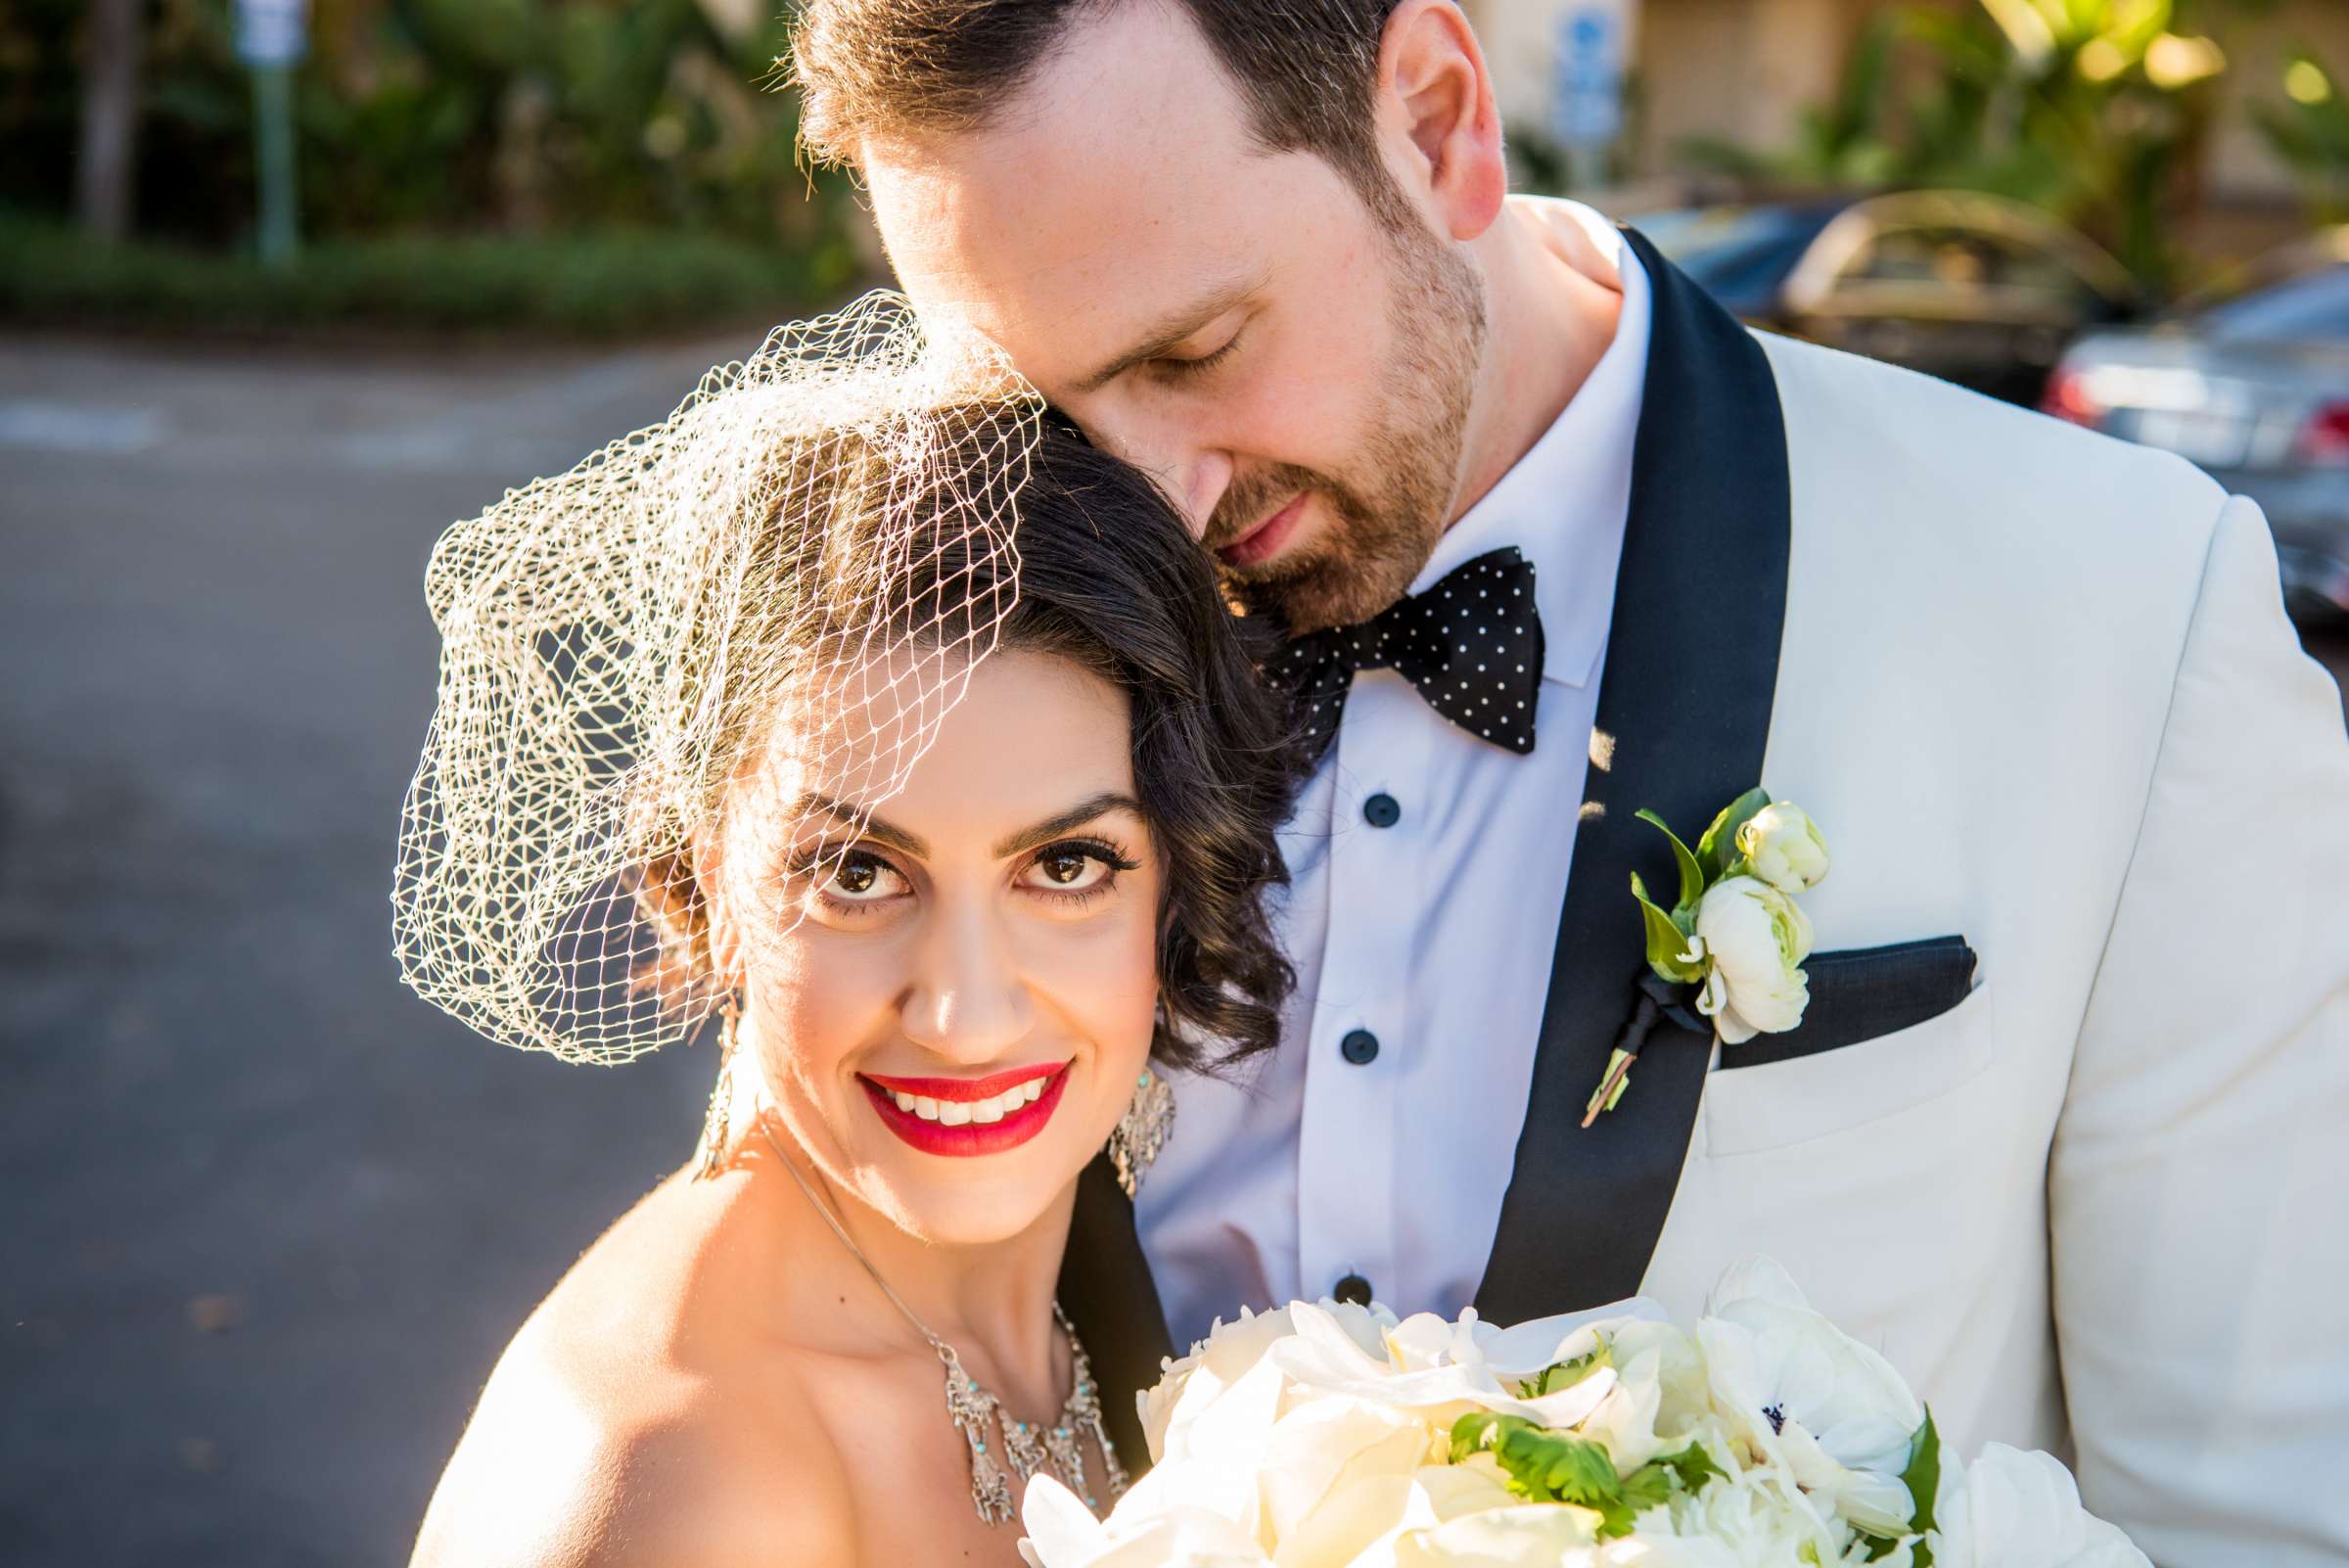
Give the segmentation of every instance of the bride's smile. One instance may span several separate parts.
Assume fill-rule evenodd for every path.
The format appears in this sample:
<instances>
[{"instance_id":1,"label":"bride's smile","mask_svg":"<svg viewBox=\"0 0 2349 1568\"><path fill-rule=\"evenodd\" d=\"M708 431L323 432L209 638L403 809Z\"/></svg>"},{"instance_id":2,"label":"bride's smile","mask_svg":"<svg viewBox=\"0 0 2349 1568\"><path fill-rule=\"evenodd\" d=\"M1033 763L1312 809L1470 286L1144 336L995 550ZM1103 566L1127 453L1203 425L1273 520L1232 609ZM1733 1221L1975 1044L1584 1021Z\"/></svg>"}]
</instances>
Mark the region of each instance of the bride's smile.
<instances>
[{"instance_id":1,"label":"bride's smile","mask_svg":"<svg viewBox=\"0 0 2349 1568\"><path fill-rule=\"evenodd\" d=\"M1009 1072L975 1081L944 1079L904 1079L869 1074L861 1076L886 1126L918 1149L950 1156L984 1155L1018 1146L1041 1129L1057 1107L1066 1080L1067 1063Z\"/></svg>"},{"instance_id":2,"label":"bride's smile","mask_svg":"<svg viewBox=\"0 0 2349 1568\"><path fill-rule=\"evenodd\" d=\"M788 698L773 741L736 780L734 823L715 858L717 940L745 976L744 1046L769 1116L791 1132L821 1178L930 1244L983 1244L1022 1233L1041 1218L1123 1115L1149 1055L1157 1007L1162 859L1136 799L1127 699L1121 690L1067 659L1017 649L972 669L954 710L926 732L921 705L862 705L845 721ZM929 740L879 811L856 809L852 760L914 751L917 734ZM887 672L904 686L926 683L899 667ZM768 800L791 802L789 812L757 809Z\"/></svg>"}]
</instances>

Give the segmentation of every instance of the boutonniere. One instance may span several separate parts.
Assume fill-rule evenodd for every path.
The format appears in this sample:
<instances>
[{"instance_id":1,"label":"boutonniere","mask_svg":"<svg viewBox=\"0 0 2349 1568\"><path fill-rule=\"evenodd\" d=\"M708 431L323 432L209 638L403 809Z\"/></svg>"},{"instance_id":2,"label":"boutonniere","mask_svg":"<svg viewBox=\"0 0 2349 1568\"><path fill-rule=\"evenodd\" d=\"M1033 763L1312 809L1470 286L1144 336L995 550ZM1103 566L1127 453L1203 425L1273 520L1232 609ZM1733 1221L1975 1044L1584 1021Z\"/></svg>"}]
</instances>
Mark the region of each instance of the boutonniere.
<instances>
[{"instance_id":1,"label":"boutonniere","mask_svg":"<svg viewBox=\"0 0 2349 1568\"><path fill-rule=\"evenodd\" d=\"M1620 1101L1641 1045L1658 1018L1678 1014L1681 1022L1702 1030L1684 1011L1690 1004L1724 1044L1738 1044L1759 1034L1788 1032L1800 1024L1809 999L1805 963L1813 948L1813 928L1796 898L1825 879L1830 861L1823 836L1804 811L1757 787L1723 808L1692 850L1652 810L1635 814L1663 832L1674 847L1680 893L1670 911L1659 905L1635 872L1631 887L1646 926L1646 963L1655 983L1642 976L1639 1007L1614 1050L1602 1082L1588 1103L1584 1128Z\"/></svg>"}]
</instances>

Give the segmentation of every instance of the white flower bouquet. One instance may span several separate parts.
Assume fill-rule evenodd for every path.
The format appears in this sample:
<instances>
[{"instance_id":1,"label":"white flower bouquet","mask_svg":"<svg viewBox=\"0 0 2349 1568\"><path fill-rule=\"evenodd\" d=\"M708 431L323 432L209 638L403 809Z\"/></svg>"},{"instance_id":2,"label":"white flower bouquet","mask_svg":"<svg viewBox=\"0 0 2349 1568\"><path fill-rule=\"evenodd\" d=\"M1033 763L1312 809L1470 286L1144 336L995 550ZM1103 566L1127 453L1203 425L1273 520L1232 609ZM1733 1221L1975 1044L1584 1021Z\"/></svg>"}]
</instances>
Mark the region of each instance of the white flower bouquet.
<instances>
[{"instance_id":1,"label":"white flower bouquet","mask_svg":"<svg viewBox=\"0 0 2349 1568\"><path fill-rule=\"evenodd\" d=\"M1455 1322L1322 1301L1222 1323L1142 1400L1153 1467L1101 1522L1061 1485L1039 1474L1026 1493L1022 1551L1033 1568L1614 1568L1875 1565L1886 1568L2115 1568L2147 1561L2117 1529L2088 1514L2065 1468L2050 1455L1992 1445L1966 1465L1938 1438L1928 1411L1887 1361L1813 1311L1776 1264L1753 1259L1726 1274L1691 1333L1674 1326L1648 1302L1497 1329L1467 1314Z\"/></svg>"}]
</instances>

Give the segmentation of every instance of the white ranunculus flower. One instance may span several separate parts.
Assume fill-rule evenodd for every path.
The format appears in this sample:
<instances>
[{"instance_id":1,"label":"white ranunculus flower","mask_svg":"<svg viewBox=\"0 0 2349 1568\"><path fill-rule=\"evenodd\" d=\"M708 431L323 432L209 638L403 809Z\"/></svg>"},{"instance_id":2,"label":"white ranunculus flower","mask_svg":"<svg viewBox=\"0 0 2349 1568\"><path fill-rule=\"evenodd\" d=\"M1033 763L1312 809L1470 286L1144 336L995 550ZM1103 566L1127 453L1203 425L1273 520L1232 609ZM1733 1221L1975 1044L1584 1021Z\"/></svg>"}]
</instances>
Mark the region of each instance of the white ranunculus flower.
<instances>
[{"instance_id":1,"label":"white ranunculus flower","mask_svg":"<svg viewBox=\"0 0 2349 1568\"><path fill-rule=\"evenodd\" d=\"M1789 1473L1802 1488L1829 1499L1849 1520L1883 1533L1897 1531L1910 1520L1913 1504L1901 1478L1925 1413L1917 1399L1889 1361L1813 1310L1778 1264L1756 1257L1731 1268L1717 1287L1697 1327L1716 1410L1736 1440Z\"/></svg>"},{"instance_id":2,"label":"white ranunculus flower","mask_svg":"<svg viewBox=\"0 0 2349 1568\"><path fill-rule=\"evenodd\" d=\"M1068 1488L1041 1472L1031 1480L1023 1497L1021 1555L1030 1568L1273 1568L1273 1562L1251 1533L1211 1511L1169 1500L1144 1513L1118 1509L1107 1522L1097 1521Z\"/></svg>"},{"instance_id":3,"label":"white ranunculus flower","mask_svg":"<svg viewBox=\"0 0 2349 1568\"><path fill-rule=\"evenodd\" d=\"M1678 1452L1700 1440L1711 1423L1708 1388L1702 1355L1692 1339L1669 1323L1633 1320L1616 1325L1606 1336L1607 1351L1618 1380L1593 1412L1576 1429L1579 1435L1605 1444L1620 1473L1627 1475L1665 1453Z\"/></svg>"},{"instance_id":4,"label":"white ranunculus flower","mask_svg":"<svg viewBox=\"0 0 2349 1568\"><path fill-rule=\"evenodd\" d=\"M1799 1026L1808 1003L1808 983L1801 967L1812 951L1812 924L1792 899L1756 877L1736 876L1718 882L1702 896L1695 917L1698 954L1709 961L1698 1011L1713 1019L1721 1039L1727 1044L1741 1043L1760 1033L1781 1033Z\"/></svg>"},{"instance_id":5,"label":"white ranunculus flower","mask_svg":"<svg viewBox=\"0 0 2349 1568\"><path fill-rule=\"evenodd\" d=\"M1694 1494L1679 1493L1667 1503L1643 1512L1637 1520L1633 1540L1683 1542L1723 1552L1725 1561L1757 1567L1811 1561L1829 1565L1841 1562L1852 1534L1792 1485L1765 1473L1749 1473L1710 1484Z\"/></svg>"},{"instance_id":6,"label":"white ranunculus flower","mask_svg":"<svg viewBox=\"0 0 2349 1568\"><path fill-rule=\"evenodd\" d=\"M1826 878L1830 860L1825 841L1816 824L1799 807L1783 802L1766 807L1738 829L1735 844L1757 877L1789 896L1813 889Z\"/></svg>"},{"instance_id":7,"label":"white ranunculus flower","mask_svg":"<svg viewBox=\"0 0 2349 1568\"><path fill-rule=\"evenodd\" d=\"M1350 1326L1326 1313L1335 1303L1289 1308L1296 1332L1269 1348L1265 1359L1289 1380L1290 1400L1340 1399L1405 1410L1442 1433L1459 1416L1478 1409L1512 1414L1554 1429L1576 1427L1603 1403L1618 1381L1615 1370L1602 1366L1569 1387L1544 1396L1525 1397L1519 1391L1524 1382L1555 1363L1596 1348L1602 1329L1661 1313L1653 1304L1635 1300L1593 1312L1542 1319L1499 1331L1465 1314L1455 1325L1423 1316L1387 1328L1377 1356L1364 1349L1362 1340L1376 1320Z\"/></svg>"},{"instance_id":8,"label":"white ranunculus flower","mask_svg":"<svg viewBox=\"0 0 2349 1568\"><path fill-rule=\"evenodd\" d=\"M1343 1493L1354 1496L1340 1526L1323 1517L1321 1535L1341 1534L1355 1541L1355 1549L1398 1521L1413 1474L1428 1460L1435 1438L1428 1425L1404 1411L1349 1400L1320 1399L1308 1401L1280 1416L1267 1436L1259 1475L1262 1524L1276 1542L1290 1543L1313 1517L1330 1513L1326 1504ZM1372 1481L1393 1482L1384 1503L1373 1499L1381 1490L1364 1486ZM1352 1550L1335 1561L1351 1561Z\"/></svg>"},{"instance_id":9,"label":"white ranunculus flower","mask_svg":"<svg viewBox=\"0 0 2349 1568\"><path fill-rule=\"evenodd\" d=\"M1542 1503L1476 1511L1425 1529L1405 1532L1394 1544L1394 1568L1576 1568L1592 1560L1588 1553L1596 1544L1600 1516L1591 1510L1561 1503Z\"/></svg>"},{"instance_id":10,"label":"white ranunculus flower","mask_svg":"<svg viewBox=\"0 0 2349 1568\"><path fill-rule=\"evenodd\" d=\"M1219 1317L1206 1340L1196 1343L1190 1355L1168 1362L1158 1383L1143 1395L1141 1411L1148 1450L1154 1462L1167 1455L1168 1433L1181 1411L1185 1426L1225 1389L1249 1371L1272 1344L1294 1331L1287 1309L1257 1314L1243 1308L1239 1317L1227 1323Z\"/></svg>"},{"instance_id":11,"label":"white ranunculus flower","mask_svg":"<svg viewBox=\"0 0 2349 1568\"><path fill-rule=\"evenodd\" d=\"M1930 1539L1936 1568L2149 1568L2147 1559L2118 1528L2086 1511L2069 1471L2050 1455L1991 1443L1970 1465L1959 1467L1946 1450L1935 1508L1937 1528Z\"/></svg>"}]
</instances>

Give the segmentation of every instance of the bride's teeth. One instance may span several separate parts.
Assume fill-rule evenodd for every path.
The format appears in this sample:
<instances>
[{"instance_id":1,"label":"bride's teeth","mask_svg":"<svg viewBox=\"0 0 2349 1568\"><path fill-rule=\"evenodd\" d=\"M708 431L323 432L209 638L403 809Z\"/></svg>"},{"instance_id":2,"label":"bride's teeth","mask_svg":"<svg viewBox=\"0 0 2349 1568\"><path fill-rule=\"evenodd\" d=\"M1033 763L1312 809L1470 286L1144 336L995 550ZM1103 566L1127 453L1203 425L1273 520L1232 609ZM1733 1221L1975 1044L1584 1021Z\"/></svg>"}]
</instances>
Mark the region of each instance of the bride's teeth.
<instances>
[{"instance_id":1,"label":"bride's teeth","mask_svg":"<svg viewBox=\"0 0 2349 1568\"><path fill-rule=\"evenodd\" d=\"M941 1103L935 1099L926 1097L915 1097L910 1108L922 1119L935 1122L941 1119Z\"/></svg>"},{"instance_id":2,"label":"bride's teeth","mask_svg":"<svg viewBox=\"0 0 2349 1568\"><path fill-rule=\"evenodd\" d=\"M900 1110L909 1113L914 1113L916 1109L916 1098L910 1094L902 1091L893 1091L893 1097L895 1102Z\"/></svg>"},{"instance_id":3,"label":"bride's teeth","mask_svg":"<svg viewBox=\"0 0 2349 1568\"><path fill-rule=\"evenodd\" d=\"M1002 1098L992 1099L974 1103L970 1108L970 1121L975 1124L990 1125L999 1122L1006 1113Z\"/></svg>"},{"instance_id":4,"label":"bride's teeth","mask_svg":"<svg viewBox=\"0 0 2349 1568\"><path fill-rule=\"evenodd\" d=\"M942 1126L961 1126L972 1122L972 1108L968 1102L954 1101L944 1101L939 1103L938 1120Z\"/></svg>"},{"instance_id":5,"label":"bride's teeth","mask_svg":"<svg viewBox=\"0 0 2349 1568\"><path fill-rule=\"evenodd\" d=\"M1044 1091L1047 1080L1039 1079L1030 1083L1024 1089L1026 1101L1032 1103L1038 1101Z\"/></svg>"}]
</instances>

